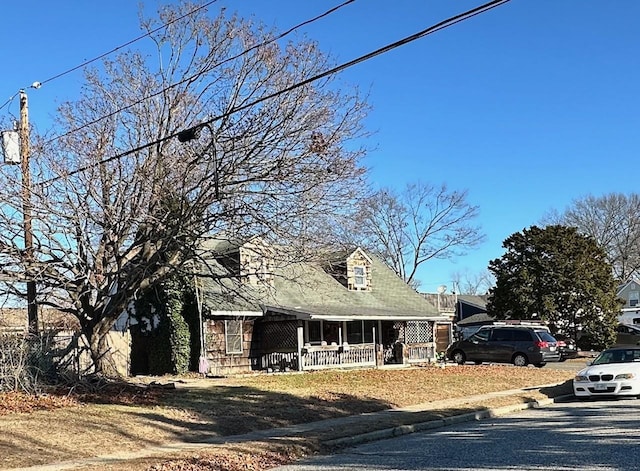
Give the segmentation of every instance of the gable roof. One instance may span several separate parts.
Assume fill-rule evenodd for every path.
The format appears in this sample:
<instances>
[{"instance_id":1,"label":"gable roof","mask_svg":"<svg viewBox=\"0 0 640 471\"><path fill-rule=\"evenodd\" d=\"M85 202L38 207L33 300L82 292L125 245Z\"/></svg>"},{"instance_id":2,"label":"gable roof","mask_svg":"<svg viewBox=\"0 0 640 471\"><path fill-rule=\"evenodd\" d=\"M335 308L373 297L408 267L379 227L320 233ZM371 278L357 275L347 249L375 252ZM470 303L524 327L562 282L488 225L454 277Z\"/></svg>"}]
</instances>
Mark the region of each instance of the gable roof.
<instances>
[{"instance_id":1,"label":"gable roof","mask_svg":"<svg viewBox=\"0 0 640 471\"><path fill-rule=\"evenodd\" d=\"M480 309L486 310L487 300L487 295L458 295L458 300L469 305L471 305Z\"/></svg>"},{"instance_id":2,"label":"gable roof","mask_svg":"<svg viewBox=\"0 0 640 471\"><path fill-rule=\"evenodd\" d=\"M631 278L619 286L617 291L617 295L621 295L621 293L627 289L631 284L636 284L634 285L640 286L640 281L639 281L635 278Z\"/></svg>"},{"instance_id":3,"label":"gable roof","mask_svg":"<svg viewBox=\"0 0 640 471\"><path fill-rule=\"evenodd\" d=\"M439 320L443 319L435 307L409 286L378 258L367 254L371 262L371 291L350 291L324 270L320 262L302 262L276 263L274 267L274 286L258 286L245 284L234 278L215 280L208 278L201 278L204 304L212 314L221 313L231 315L235 312L255 313L268 312L294 316L298 318L336 320L367 319L390 319ZM214 261L210 264L212 270L220 274L229 274L221 265Z\"/></svg>"}]
</instances>

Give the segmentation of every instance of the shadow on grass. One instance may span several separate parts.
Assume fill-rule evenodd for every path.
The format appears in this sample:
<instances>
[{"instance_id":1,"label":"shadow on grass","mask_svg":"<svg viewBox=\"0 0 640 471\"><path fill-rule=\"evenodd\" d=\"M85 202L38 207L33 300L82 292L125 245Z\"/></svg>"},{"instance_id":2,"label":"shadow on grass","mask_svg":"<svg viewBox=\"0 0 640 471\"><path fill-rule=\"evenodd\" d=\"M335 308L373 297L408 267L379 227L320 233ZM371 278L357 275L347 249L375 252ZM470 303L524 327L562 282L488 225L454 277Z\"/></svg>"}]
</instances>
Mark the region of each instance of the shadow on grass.
<instances>
[{"instance_id":1,"label":"shadow on grass","mask_svg":"<svg viewBox=\"0 0 640 471\"><path fill-rule=\"evenodd\" d=\"M141 410L131 412L138 417L154 422L156 426L172 431L177 427L185 430L185 435L177 437L183 439L188 438L195 439L200 436L227 436L248 433L253 431L283 427L328 419L389 409L392 405L383 401L372 399L366 399L346 394L333 394L330 401L316 397L300 397L279 392L266 391L245 386L230 387L224 386L215 386L210 388L180 389L165 393L162 398L162 407L188 412L184 417L179 418L156 411Z\"/></svg>"}]
</instances>

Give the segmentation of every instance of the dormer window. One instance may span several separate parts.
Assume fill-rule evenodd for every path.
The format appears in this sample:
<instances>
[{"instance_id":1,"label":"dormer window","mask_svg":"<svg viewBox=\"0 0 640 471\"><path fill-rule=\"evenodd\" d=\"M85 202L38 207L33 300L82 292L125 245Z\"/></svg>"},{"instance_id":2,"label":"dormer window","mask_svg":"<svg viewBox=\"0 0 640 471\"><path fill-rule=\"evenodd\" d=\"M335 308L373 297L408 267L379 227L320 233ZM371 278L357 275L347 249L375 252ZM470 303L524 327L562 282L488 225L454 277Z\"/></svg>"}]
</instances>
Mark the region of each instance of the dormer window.
<instances>
[{"instance_id":1,"label":"dormer window","mask_svg":"<svg viewBox=\"0 0 640 471\"><path fill-rule=\"evenodd\" d=\"M358 248L347 255L343 254L335 254L334 258L330 260L325 268L326 272L330 274L340 283L350 291L372 291L373 261L362 249Z\"/></svg>"},{"instance_id":2,"label":"dormer window","mask_svg":"<svg viewBox=\"0 0 640 471\"><path fill-rule=\"evenodd\" d=\"M366 266L353 266L354 276L354 288L367 288L366 277Z\"/></svg>"}]
</instances>

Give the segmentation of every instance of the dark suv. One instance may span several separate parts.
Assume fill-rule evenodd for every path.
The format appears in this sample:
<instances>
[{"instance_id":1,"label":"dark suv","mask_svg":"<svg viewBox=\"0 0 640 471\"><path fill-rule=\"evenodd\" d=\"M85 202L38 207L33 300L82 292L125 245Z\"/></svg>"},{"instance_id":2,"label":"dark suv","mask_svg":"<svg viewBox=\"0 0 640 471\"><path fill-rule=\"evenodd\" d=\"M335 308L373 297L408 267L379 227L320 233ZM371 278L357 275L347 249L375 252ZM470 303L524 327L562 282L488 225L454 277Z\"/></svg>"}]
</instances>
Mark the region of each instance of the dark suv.
<instances>
[{"instance_id":1,"label":"dark suv","mask_svg":"<svg viewBox=\"0 0 640 471\"><path fill-rule=\"evenodd\" d=\"M525 366L531 363L538 367L542 367L548 362L555 362L560 360L556 339L545 329L533 327L498 326L488 326L480 329L476 333L464 340L460 340L453 343L447 348L446 354L447 358L461 365L470 360L478 364L485 362L512 363L517 366Z\"/></svg>"}]
</instances>

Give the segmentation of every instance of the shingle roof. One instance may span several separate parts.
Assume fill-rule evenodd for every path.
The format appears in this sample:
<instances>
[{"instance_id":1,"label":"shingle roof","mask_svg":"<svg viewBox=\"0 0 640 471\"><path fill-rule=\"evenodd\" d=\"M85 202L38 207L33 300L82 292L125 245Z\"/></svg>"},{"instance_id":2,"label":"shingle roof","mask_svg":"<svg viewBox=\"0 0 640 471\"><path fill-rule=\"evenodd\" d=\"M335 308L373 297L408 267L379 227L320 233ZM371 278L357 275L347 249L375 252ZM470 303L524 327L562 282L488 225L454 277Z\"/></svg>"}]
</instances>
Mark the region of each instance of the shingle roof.
<instances>
[{"instance_id":1,"label":"shingle roof","mask_svg":"<svg viewBox=\"0 0 640 471\"><path fill-rule=\"evenodd\" d=\"M201 279L204 303L210 311L226 312L271 310L298 316L312 318L352 318L441 319L436 307L409 286L378 258L369 255L372 262L371 291L350 291L329 274L325 272L320 263L304 262L282 264L274 269L274 283L272 287L265 287L250 286L233 279L225 279L217 281L210 279ZM212 266L214 272L221 274L226 272L223 267L214 262Z\"/></svg>"}]
</instances>

